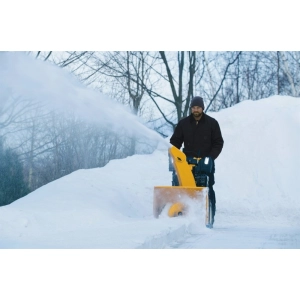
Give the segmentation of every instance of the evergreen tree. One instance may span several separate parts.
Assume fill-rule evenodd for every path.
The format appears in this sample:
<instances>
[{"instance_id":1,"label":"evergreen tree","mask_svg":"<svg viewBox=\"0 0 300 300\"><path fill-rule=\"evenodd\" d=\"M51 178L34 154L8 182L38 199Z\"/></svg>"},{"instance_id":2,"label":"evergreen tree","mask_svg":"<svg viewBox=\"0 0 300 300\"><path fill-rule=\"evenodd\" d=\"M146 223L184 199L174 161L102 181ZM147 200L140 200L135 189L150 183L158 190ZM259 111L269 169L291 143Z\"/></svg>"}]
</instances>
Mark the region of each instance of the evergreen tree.
<instances>
[{"instance_id":1,"label":"evergreen tree","mask_svg":"<svg viewBox=\"0 0 300 300\"><path fill-rule=\"evenodd\" d=\"M21 163L16 152L15 152L10 149L5 149L2 141L0 136L0 206L6 205L24 196L30 192L24 181L23 172L23 168Z\"/></svg>"}]
</instances>

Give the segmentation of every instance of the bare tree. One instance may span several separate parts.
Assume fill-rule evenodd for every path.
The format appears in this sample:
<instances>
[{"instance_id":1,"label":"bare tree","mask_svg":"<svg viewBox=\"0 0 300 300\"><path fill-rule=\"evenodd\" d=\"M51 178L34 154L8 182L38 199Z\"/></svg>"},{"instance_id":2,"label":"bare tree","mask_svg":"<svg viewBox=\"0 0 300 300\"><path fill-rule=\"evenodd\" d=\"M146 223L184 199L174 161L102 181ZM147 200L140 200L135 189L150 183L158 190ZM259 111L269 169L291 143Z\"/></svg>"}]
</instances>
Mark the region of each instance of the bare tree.
<instances>
[{"instance_id":1,"label":"bare tree","mask_svg":"<svg viewBox=\"0 0 300 300\"><path fill-rule=\"evenodd\" d=\"M287 58L285 52L281 51L279 51L279 53L281 57L283 63L282 65L282 69L285 74L287 77L290 84L291 90L294 97L298 96L298 94L296 90L293 77L291 73L290 66L289 66Z\"/></svg>"},{"instance_id":2,"label":"bare tree","mask_svg":"<svg viewBox=\"0 0 300 300\"><path fill-rule=\"evenodd\" d=\"M143 86L149 96L165 121L174 128L178 120L187 115L191 98L193 97L196 68L196 52L194 51L187 52L182 51L175 53L167 53L164 51L159 51L160 60L162 64L156 66L153 72L155 75L156 80L163 80L162 88L158 88L146 82L143 82ZM170 104L175 108L176 121L173 120L172 113L170 114L163 109L159 103L160 99ZM170 89L170 93L167 93L163 87L167 85Z\"/></svg>"},{"instance_id":3,"label":"bare tree","mask_svg":"<svg viewBox=\"0 0 300 300\"><path fill-rule=\"evenodd\" d=\"M36 103L29 99L25 99L20 96L15 96L11 94L1 95L0 98L0 134L5 135L13 131L18 130L18 124L27 122L27 116L30 111L35 107L36 107Z\"/></svg>"},{"instance_id":4,"label":"bare tree","mask_svg":"<svg viewBox=\"0 0 300 300\"><path fill-rule=\"evenodd\" d=\"M48 51L48 53L45 53L43 56L43 60L46 61L49 59L53 51ZM42 51L37 51L36 57L34 58L39 58L40 54L41 56Z\"/></svg>"},{"instance_id":5,"label":"bare tree","mask_svg":"<svg viewBox=\"0 0 300 300\"><path fill-rule=\"evenodd\" d=\"M230 67L230 66L235 64L235 63L239 58L242 52L240 50L231 61L226 62L226 66L224 71L223 76L220 82L218 87L213 96L210 100L208 106L207 106L205 111L207 112L209 109L211 105L218 95L222 87L224 82L226 79L227 74Z\"/></svg>"},{"instance_id":6,"label":"bare tree","mask_svg":"<svg viewBox=\"0 0 300 300\"><path fill-rule=\"evenodd\" d=\"M164 120L174 128L180 119L187 116L189 112L190 102L196 90L202 90L203 93L210 86L210 92L206 94L210 97L206 111L208 110L219 94L227 75L229 69L237 60L241 53L239 52L229 61L223 62L224 71L207 71L207 81L205 81L205 70L210 67L209 64L208 59L204 53L194 52L196 51L187 52L181 51L176 53L176 59L174 59L174 53L167 53L163 51L159 52L164 68L165 66L165 72L162 70L159 74L162 80L165 80L169 85L171 92L169 95L164 91L160 92L147 88L146 90L164 119ZM176 119L172 118L172 116L168 116L166 112L159 106L157 99L163 100L172 105L175 109ZM200 80L196 81L197 75L198 72ZM200 61L197 57L203 57ZM207 87L205 82L209 83ZM195 86L195 82L197 82L197 86ZM221 73L221 78L218 74Z\"/></svg>"},{"instance_id":7,"label":"bare tree","mask_svg":"<svg viewBox=\"0 0 300 300\"><path fill-rule=\"evenodd\" d=\"M84 77L82 71L79 75L83 81L95 82L95 78L101 83L100 86L104 86L104 79L107 86L111 86L111 90L105 89L112 97L117 99L124 104L129 106L134 115L138 115L142 113L143 101L145 94L144 84L149 82L149 77L156 59L150 52L134 51L128 51L122 52L117 51L113 52L94 53L85 66L88 71L84 72L86 76ZM131 137L131 154L135 153L136 140Z\"/></svg>"}]
</instances>

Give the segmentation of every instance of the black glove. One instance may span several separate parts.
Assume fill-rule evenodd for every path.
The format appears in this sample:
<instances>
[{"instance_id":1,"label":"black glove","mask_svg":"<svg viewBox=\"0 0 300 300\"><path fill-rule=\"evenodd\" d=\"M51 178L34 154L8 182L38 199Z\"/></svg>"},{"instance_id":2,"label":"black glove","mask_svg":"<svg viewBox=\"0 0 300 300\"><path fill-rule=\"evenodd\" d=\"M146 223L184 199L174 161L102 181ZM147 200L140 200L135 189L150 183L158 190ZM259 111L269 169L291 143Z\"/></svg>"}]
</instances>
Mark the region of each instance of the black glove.
<instances>
[{"instance_id":1,"label":"black glove","mask_svg":"<svg viewBox=\"0 0 300 300\"><path fill-rule=\"evenodd\" d=\"M202 157L198 164L196 168L196 172L199 174L206 174L208 176L212 173L213 167L213 161L212 157L204 157L203 159Z\"/></svg>"}]
</instances>

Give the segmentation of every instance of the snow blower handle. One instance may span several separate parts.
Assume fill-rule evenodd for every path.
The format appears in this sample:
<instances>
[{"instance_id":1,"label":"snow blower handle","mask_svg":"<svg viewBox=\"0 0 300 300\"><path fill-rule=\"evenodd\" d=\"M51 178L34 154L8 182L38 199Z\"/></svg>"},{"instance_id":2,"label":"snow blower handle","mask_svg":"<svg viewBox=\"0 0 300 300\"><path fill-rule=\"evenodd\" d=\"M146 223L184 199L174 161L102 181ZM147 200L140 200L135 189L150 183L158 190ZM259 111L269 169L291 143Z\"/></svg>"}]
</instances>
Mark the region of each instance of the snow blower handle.
<instances>
[{"instance_id":1,"label":"snow blower handle","mask_svg":"<svg viewBox=\"0 0 300 300\"><path fill-rule=\"evenodd\" d=\"M175 171L173 163L173 160L169 152L168 153L169 168L169 171L172 171L170 172Z\"/></svg>"}]
</instances>

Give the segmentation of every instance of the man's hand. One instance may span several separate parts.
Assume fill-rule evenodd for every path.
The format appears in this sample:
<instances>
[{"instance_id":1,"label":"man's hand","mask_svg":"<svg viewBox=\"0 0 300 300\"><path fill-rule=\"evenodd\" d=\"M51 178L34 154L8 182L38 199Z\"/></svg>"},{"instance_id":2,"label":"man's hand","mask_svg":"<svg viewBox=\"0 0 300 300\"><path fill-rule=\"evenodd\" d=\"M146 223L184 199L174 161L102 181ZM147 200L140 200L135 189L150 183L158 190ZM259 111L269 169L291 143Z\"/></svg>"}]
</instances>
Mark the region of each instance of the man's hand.
<instances>
[{"instance_id":1,"label":"man's hand","mask_svg":"<svg viewBox=\"0 0 300 300\"><path fill-rule=\"evenodd\" d=\"M197 172L199 173L203 173L209 176L212 173L213 169L213 158L211 157L204 157L203 159L202 157L197 166Z\"/></svg>"}]
</instances>

